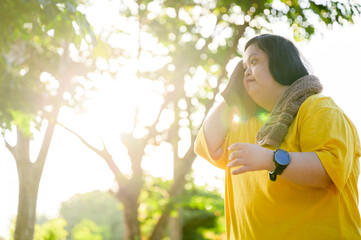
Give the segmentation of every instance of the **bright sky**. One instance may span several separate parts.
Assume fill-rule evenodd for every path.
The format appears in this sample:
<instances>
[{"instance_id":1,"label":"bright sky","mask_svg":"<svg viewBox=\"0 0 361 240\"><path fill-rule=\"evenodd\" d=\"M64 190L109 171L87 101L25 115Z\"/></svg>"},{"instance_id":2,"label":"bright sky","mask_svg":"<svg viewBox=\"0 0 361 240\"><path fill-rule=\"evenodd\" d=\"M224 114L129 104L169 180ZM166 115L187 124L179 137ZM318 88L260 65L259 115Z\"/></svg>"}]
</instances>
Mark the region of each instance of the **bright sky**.
<instances>
[{"instance_id":1,"label":"bright sky","mask_svg":"<svg viewBox=\"0 0 361 240\"><path fill-rule=\"evenodd\" d=\"M361 17L354 26L337 27L331 31L325 31L321 34L317 34L310 43L297 44L303 54L313 66L314 72L320 79L324 86L324 94L330 96L340 105L355 124L359 131L361 131L361 116L359 104L361 103L361 70L360 66L361 50ZM55 131L42 178L39 192L37 214L45 214L49 216L56 216L61 202L66 200L77 193L84 193L98 189L107 190L112 186L114 177L103 160L84 146L78 139L61 127L57 127ZM1 140L0 151L0 236L7 236L10 222L16 214L17 210L18 184L15 162ZM92 113L85 115L75 115L71 110L63 109L60 116L59 121L70 127L89 139L94 145L99 145L95 136L87 131L91 125L102 120ZM219 188L223 189L223 172L215 168L201 159L197 158L193 166L196 176L197 183L201 184L206 182ZM172 168L171 157L162 155L161 152L169 152L169 146L164 143L158 151L158 157L152 163L148 160L143 166L156 176L171 177ZM104 86L107 90L105 95L101 98L115 98L113 107L120 107L121 102L126 102L113 89L113 85L109 84ZM103 106L100 100L94 108L99 110ZM125 173L130 166L125 165L121 168ZM120 154L124 153L125 149L116 149ZM108 11L108 15L111 8L104 9L104 13ZM89 117L94 118L93 122L89 123ZM121 121L122 117L118 116L115 120ZM96 11L102 11L99 6ZM103 119L106 125L110 123ZM154 168L150 166L163 166ZM122 122L126 125L130 123Z\"/></svg>"}]
</instances>

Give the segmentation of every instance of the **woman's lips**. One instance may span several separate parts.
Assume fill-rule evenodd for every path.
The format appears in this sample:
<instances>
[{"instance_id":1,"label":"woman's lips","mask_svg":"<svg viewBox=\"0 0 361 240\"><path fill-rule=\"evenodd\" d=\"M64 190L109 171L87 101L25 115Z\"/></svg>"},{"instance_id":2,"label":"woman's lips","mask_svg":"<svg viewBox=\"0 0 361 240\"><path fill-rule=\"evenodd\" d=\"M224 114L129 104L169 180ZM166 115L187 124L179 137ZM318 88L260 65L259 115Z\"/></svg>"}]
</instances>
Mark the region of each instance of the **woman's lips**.
<instances>
[{"instance_id":1,"label":"woman's lips","mask_svg":"<svg viewBox=\"0 0 361 240\"><path fill-rule=\"evenodd\" d=\"M246 84L247 83L255 81L255 79L245 79Z\"/></svg>"}]
</instances>

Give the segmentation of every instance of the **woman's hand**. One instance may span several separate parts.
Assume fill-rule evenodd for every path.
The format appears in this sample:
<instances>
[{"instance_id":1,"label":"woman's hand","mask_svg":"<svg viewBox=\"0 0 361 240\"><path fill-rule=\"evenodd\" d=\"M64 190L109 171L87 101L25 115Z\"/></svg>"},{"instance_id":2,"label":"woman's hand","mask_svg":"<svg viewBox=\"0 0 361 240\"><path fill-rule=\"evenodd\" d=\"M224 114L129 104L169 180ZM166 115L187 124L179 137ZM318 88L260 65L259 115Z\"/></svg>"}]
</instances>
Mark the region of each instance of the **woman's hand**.
<instances>
[{"instance_id":1,"label":"woman's hand","mask_svg":"<svg viewBox=\"0 0 361 240\"><path fill-rule=\"evenodd\" d=\"M230 108L235 107L239 108L242 104L242 98L243 80L244 76L243 61L241 60L236 66L233 72L232 73L229 81L225 88L220 94L223 98L226 103Z\"/></svg>"},{"instance_id":2,"label":"woman's hand","mask_svg":"<svg viewBox=\"0 0 361 240\"><path fill-rule=\"evenodd\" d=\"M232 171L232 174L241 174L247 172L253 171L264 170L272 171L275 169L275 165L273 161L273 151L262 147L258 145L254 144L244 143L235 143L230 145L228 149L230 151L234 151L230 155L229 159L231 160L227 166L232 168L235 167L241 167Z\"/></svg>"}]
</instances>

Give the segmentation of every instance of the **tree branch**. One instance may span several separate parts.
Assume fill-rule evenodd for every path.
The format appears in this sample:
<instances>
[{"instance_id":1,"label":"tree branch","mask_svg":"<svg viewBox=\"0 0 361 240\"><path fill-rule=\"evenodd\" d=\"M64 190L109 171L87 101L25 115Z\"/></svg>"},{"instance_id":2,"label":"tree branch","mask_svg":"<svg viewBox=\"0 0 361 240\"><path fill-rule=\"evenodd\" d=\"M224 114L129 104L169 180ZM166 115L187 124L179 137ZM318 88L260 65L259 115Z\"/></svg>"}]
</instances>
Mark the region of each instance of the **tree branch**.
<instances>
[{"instance_id":1,"label":"tree branch","mask_svg":"<svg viewBox=\"0 0 361 240\"><path fill-rule=\"evenodd\" d=\"M4 140L6 148L12 153L13 157L15 153L15 148L9 144L6 140L5 138Z\"/></svg>"},{"instance_id":2,"label":"tree branch","mask_svg":"<svg viewBox=\"0 0 361 240\"><path fill-rule=\"evenodd\" d=\"M113 173L119 185L119 187L124 184L127 180L121 172L117 165L115 163L111 155L105 146L103 140L102 142L103 146L103 150L100 150L96 148L90 144L81 136L77 133L58 122L57 124L65 129L77 137L78 137L81 142L88 148L97 154L106 161L107 164Z\"/></svg>"},{"instance_id":3,"label":"tree branch","mask_svg":"<svg viewBox=\"0 0 361 240\"><path fill-rule=\"evenodd\" d=\"M43 170L48 152L53 134L54 133L55 123L50 120L49 121L48 126L47 126L45 134L37 159L35 163L35 167L37 174L40 174L40 177ZM58 109L54 110L57 112L54 114L55 120L57 118L59 111L59 106Z\"/></svg>"}]
</instances>

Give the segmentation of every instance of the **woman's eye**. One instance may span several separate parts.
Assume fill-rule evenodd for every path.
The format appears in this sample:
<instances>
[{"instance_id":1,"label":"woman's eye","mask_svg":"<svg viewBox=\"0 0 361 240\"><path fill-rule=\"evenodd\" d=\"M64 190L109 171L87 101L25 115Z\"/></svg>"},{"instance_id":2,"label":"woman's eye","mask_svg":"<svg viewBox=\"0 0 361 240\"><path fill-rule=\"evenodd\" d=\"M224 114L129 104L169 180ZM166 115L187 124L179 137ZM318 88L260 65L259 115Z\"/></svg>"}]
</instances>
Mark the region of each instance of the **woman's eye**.
<instances>
[{"instance_id":1,"label":"woman's eye","mask_svg":"<svg viewBox=\"0 0 361 240\"><path fill-rule=\"evenodd\" d=\"M251 63L252 65L256 63L256 60L252 59L254 60L251 60Z\"/></svg>"}]
</instances>

